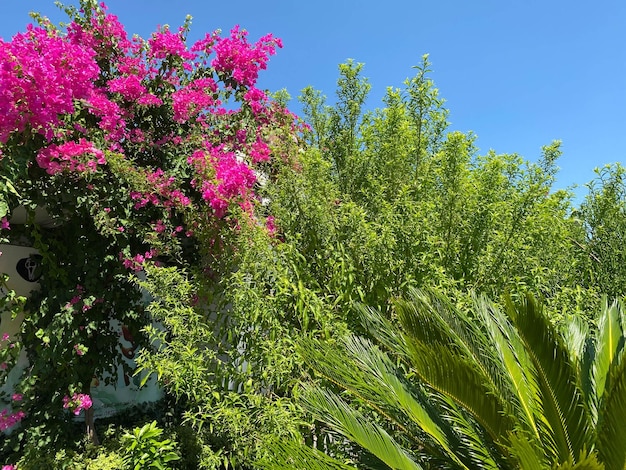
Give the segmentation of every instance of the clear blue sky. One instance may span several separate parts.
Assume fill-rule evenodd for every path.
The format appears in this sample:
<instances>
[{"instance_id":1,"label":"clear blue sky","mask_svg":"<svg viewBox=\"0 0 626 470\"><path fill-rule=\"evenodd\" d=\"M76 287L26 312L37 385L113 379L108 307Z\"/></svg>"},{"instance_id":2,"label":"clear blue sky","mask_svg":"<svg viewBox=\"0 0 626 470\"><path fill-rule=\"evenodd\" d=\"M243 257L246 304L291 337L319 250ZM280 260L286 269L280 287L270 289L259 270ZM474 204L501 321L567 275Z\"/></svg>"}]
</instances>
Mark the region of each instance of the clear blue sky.
<instances>
[{"instance_id":1,"label":"clear blue sky","mask_svg":"<svg viewBox=\"0 0 626 470\"><path fill-rule=\"evenodd\" d=\"M191 40L217 28L227 31L237 23L249 31L251 41L270 31L284 40L284 47L271 61L260 82L260 86L272 90L287 88L293 98L292 108L297 114L299 107L295 98L305 86L312 85L333 100L338 64L349 58L365 63L365 75L369 77L372 88L368 107L377 107L387 86L400 86L424 53L429 53L433 71L432 77L447 102L453 130L475 131L480 152L517 153L533 161L539 156L541 146L555 139L562 139L564 154L560 162L559 187L585 183L592 178L594 167L623 160L626 153L626 2L622 0L450 0L428 1L319 0L312 2L293 0L240 0L235 2L198 0L109 0L110 12L117 14L130 32L146 37L159 24L181 25L187 13L194 17ZM7 40L29 22L28 11L36 9L56 22L63 18L51 0L5 1L0 2L0 36Z\"/></svg>"}]
</instances>

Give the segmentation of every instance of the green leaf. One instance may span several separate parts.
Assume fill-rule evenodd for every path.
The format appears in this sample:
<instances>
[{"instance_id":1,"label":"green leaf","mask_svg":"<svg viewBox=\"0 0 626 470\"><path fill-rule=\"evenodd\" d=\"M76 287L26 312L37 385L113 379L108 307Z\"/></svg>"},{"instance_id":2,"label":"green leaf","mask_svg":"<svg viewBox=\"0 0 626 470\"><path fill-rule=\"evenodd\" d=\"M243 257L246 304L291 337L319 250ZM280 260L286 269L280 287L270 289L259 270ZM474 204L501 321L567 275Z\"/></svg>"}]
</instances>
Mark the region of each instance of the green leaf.
<instances>
[{"instance_id":1,"label":"green leaf","mask_svg":"<svg viewBox=\"0 0 626 470\"><path fill-rule=\"evenodd\" d=\"M483 297L474 297L474 304L476 315L481 319L489 336L500 361L501 370L506 378L507 385L513 396L509 405L516 408L516 416L528 432L537 445L544 438L541 434L535 420L540 418L542 411L539 406L537 385L533 375L532 364L515 330L507 319L496 306L490 303Z\"/></svg>"},{"instance_id":2,"label":"green leaf","mask_svg":"<svg viewBox=\"0 0 626 470\"><path fill-rule=\"evenodd\" d=\"M448 452L450 456L460 464L459 460L452 450L446 434L429 414L433 411L427 409L418 399L419 390L400 378L400 374L390 358L368 340L350 335L339 344L343 347L333 347L311 340L301 342L300 352L308 363L317 371L331 381L346 389L378 410L386 408L385 416L397 427L403 428L412 421ZM430 447L429 442L421 441L421 445Z\"/></svg>"},{"instance_id":3,"label":"green leaf","mask_svg":"<svg viewBox=\"0 0 626 470\"><path fill-rule=\"evenodd\" d=\"M507 304L507 312L516 327L537 372L537 381L539 388L546 422L550 426L556 447L554 450L558 464L574 458L593 445L590 419L581 391L578 387L577 374L570 361L570 357L562 338L548 321L535 301L530 295L521 304L515 305L509 300Z\"/></svg>"},{"instance_id":4,"label":"green leaf","mask_svg":"<svg viewBox=\"0 0 626 470\"><path fill-rule=\"evenodd\" d=\"M304 404L311 413L357 444L366 449L390 467L399 470L415 470L423 468L411 457L409 452L398 444L384 429L368 420L359 412L353 409L343 400L331 392L317 389L308 386L304 395Z\"/></svg>"},{"instance_id":5,"label":"green leaf","mask_svg":"<svg viewBox=\"0 0 626 470\"><path fill-rule=\"evenodd\" d=\"M9 208L8 204L2 199L0 199L0 218L4 217L8 214Z\"/></svg>"},{"instance_id":6,"label":"green leaf","mask_svg":"<svg viewBox=\"0 0 626 470\"><path fill-rule=\"evenodd\" d=\"M626 469L626 361L622 356L620 363L611 369L609 379L610 387L604 391L604 398L599 409L599 418L597 434L598 438L598 452L607 469Z\"/></svg>"},{"instance_id":7,"label":"green leaf","mask_svg":"<svg viewBox=\"0 0 626 470\"><path fill-rule=\"evenodd\" d=\"M505 444L509 432L513 431L514 421L506 413L498 391L490 387L473 363L466 358L452 351L446 346L436 343L428 345L412 343L412 361L418 376L437 392L446 395L471 414L484 428L495 443Z\"/></svg>"},{"instance_id":8,"label":"green leaf","mask_svg":"<svg viewBox=\"0 0 626 470\"><path fill-rule=\"evenodd\" d=\"M518 468L525 470L545 470L547 467L543 453L541 448L536 445L528 436L521 435L517 432L510 435L510 444L508 448L511 458L517 461Z\"/></svg>"},{"instance_id":9,"label":"green leaf","mask_svg":"<svg viewBox=\"0 0 626 470\"><path fill-rule=\"evenodd\" d=\"M357 470L355 466L345 463L333 458L318 450L307 446L299 442L293 441L283 441L275 440L267 443L267 449L271 457L267 457L256 463L257 467L267 470Z\"/></svg>"},{"instance_id":10,"label":"green leaf","mask_svg":"<svg viewBox=\"0 0 626 470\"><path fill-rule=\"evenodd\" d=\"M591 408L593 412L597 413L597 408L603 397L606 383L610 369L616 360L619 342L622 337L622 332L620 326L620 314L621 306L616 302L609 306L606 298L602 299L603 307L600 315L597 320L598 324L596 338L594 344L595 353L591 371L592 373L591 379L593 393L591 397Z\"/></svg>"}]
</instances>

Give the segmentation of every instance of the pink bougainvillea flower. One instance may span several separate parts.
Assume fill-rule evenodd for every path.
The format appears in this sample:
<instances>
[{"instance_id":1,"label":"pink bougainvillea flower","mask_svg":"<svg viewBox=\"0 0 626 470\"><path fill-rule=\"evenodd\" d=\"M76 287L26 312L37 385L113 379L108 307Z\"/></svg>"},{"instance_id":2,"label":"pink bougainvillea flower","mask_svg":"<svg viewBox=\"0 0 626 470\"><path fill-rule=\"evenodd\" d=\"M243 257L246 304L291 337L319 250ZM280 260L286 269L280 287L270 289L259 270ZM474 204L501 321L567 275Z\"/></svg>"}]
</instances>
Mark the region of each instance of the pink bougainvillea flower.
<instances>
[{"instance_id":1,"label":"pink bougainvillea flower","mask_svg":"<svg viewBox=\"0 0 626 470\"><path fill-rule=\"evenodd\" d=\"M178 34L172 33L169 28L165 28L160 31L153 33L151 39L148 40L149 50L149 55L157 59L166 59L168 56L179 57L185 60L193 60L196 58L196 54L187 50L187 47L180 33Z\"/></svg>"},{"instance_id":2,"label":"pink bougainvillea flower","mask_svg":"<svg viewBox=\"0 0 626 470\"><path fill-rule=\"evenodd\" d=\"M26 416L24 412L20 410L20 411L13 413L9 413L8 409L3 409L5 410L0 411L0 432L4 431L14 426L20 422Z\"/></svg>"},{"instance_id":3,"label":"pink bougainvillea flower","mask_svg":"<svg viewBox=\"0 0 626 470\"><path fill-rule=\"evenodd\" d=\"M82 410L85 410L91 408L93 404L90 395L84 394L74 393L71 398L66 395L63 399L63 409L69 409L74 415L78 416Z\"/></svg>"},{"instance_id":4,"label":"pink bougainvillea flower","mask_svg":"<svg viewBox=\"0 0 626 470\"><path fill-rule=\"evenodd\" d=\"M211 64L218 73L227 73L232 74L233 79L245 86L252 87L256 82L259 70L266 68L269 56L274 55L277 47L282 48L282 43L280 39L276 38L269 34L260 38L254 46L250 46L247 40L248 33L236 26L231 31L230 37L224 38L217 38L213 49L217 55Z\"/></svg>"},{"instance_id":5,"label":"pink bougainvillea flower","mask_svg":"<svg viewBox=\"0 0 626 470\"><path fill-rule=\"evenodd\" d=\"M54 128L59 124L59 115L74 113L76 100L88 98L92 93L99 70L93 49L73 43L66 38L53 31L30 25L25 33L17 33L10 42L0 41L0 142L6 143L11 134L29 129L44 135L48 140L54 136Z\"/></svg>"},{"instance_id":6,"label":"pink bougainvillea flower","mask_svg":"<svg viewBox=\"0 0 626 470\"><path fill-rule=\"evenodd\" d=\"M214 97L218 89L217 83L209 77L194 80L182 88L174 92L172 96L174 115L174 119L178 122L182 123L198 115L203 111L207 110L214 106L218 106L222 103Z\"/></svg>"},{"instance_id":7,"label":"pink bougainvillea flower","mask_svg":"<svg viewBox=\"0 0 626 470\"><path fill-rule=\"evenodd\" d=\"M96 171L98 165L103 165L107 163L103 152L95 147L93 144L82 137L78 142L69 141L59 145L53 144L39 151L36 158L37 163L41 168L45 169L48 174L53 175L65 170L82 172L89 171Z\"/></svg>"},{"instance_id":8,"label":"pink bougainvillea flower","mask_svg":"<svg viewBox=\"0 0 626 470\"><path fill-rule=\"evenodd\" d=\"M265 226L270 236L274 236L276 232L275 217L273 216L268 216L267 218L266 216Z\"/></svg>"}]
</instances>

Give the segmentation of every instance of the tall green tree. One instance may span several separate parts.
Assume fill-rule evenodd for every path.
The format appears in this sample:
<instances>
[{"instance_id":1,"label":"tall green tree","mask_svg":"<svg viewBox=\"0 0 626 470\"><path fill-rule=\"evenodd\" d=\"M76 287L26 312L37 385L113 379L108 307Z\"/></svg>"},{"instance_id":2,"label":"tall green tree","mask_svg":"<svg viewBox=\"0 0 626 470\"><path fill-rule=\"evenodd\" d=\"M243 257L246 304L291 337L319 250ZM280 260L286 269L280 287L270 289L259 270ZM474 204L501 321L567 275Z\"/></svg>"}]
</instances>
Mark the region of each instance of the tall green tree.
<instances>
[{"instance_id":1,"label":"tall green tree","mask_svg":"<svg viewBox=\"0 0 626 470\"><path fill-rule=\"evenodd\" d=\"M576 214L584 236L584 241L580 247L579 275L582 283L601 292L611 296L622 296L626 287L626 250L624 246L624 242L626 235L626 169L620 164L615 164L596 169L596 178L587 185L588 193Z\"/></svg>"},{"instance_id":2,"label":"tall green tree","mask_svg":"<svg viewBox=\"0 0 626 470\"><path fill-rule=\"evenodd\" d=\"M351 62L340 66L336 104L328 105L323 94L308 87L301 96L306 120L312 126L304 138L309 145L300 156L301 168L285 168L268 191L269 206L287 242L293 243L311 268L310 278L321 287L331 286L335 292L352 292L347 298L385 308L390 298L406 291L409 286L439 285L462 293L474 288L494 296L509 291L516 295L529 289L548 299L551 310L567 295L575 303L578 244L585 243L578 224L571 216L571 193L553 190L561 143L547 144L534 164L517 155L498 154L492 151L480 156L472 132L450 131L445 104L429 75L431 66L426 55L412 78L406 80L402 88L388 88L381 108L366 112L362 111L369 85L362 75L362 65ZM348 311L348 304L339 302Z\"/></svg>"}]
</instances>

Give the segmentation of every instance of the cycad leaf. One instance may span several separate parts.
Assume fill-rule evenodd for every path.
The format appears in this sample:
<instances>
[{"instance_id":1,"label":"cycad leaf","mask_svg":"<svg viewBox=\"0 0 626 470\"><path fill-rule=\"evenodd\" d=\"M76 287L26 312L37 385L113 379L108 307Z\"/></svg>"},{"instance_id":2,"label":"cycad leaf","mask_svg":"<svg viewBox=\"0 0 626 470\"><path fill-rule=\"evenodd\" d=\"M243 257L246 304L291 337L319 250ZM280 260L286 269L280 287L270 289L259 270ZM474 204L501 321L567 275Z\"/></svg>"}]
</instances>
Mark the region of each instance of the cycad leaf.
<instances>
[{"instance_id":1,"label":"cycad leaf","mask_svg":"<svg viewBox=\"0 0 626 470\"><path fill-rule=\"evenodd\" d=\"M615 301L610 307L604 297L602 310L598 320L597 333L594 352L595 352L592 368L592 385L591 390L593 391L590 402L592 406L592 410L596 410L603 397L610 367L616 359L618 348L622 334L620 326L620 314L618 305Z\"/></svg>"},{"instance_id":2,"label":"cycad leaf","mask_svg":"<svg viewBox=\"0 0 626 470\"><path fill-rule=\"evenodd\" d=\"M476 322L472 321L454 307L446 297L434 291L427 291L412 289L410 293L410 302L396 301L395 304L399 319L408 337L419 343L427 345L437 343L455 349L468 363L472 363L489 389L499 390L500 395L508 395L509 391L504 381L502 368L494 354L493 348L488 337L478 326ZM511 397L507 396L504 402L508 402Z\"/></svg>"},{"instance_id":3,"label":"cycad leaf","mask_svg":"<svg viewBox=\"0 0 626 470\"><path fill-rule=\"evenodd\" d=\"M565 342L568 346L568 349L572 363L576 365L576 367L582 367L583 363L585 362L590 331L589 325L584 317L580 315L573 315L565 320L561 330Z\"/></svg>"},{"instance_id":4,"label":"cycad leaf","mask_svg":"<svg viewBox=\"0 0 626 470\"><path fill-rule=\"evenodd\" d=\"M542 436L536 422L536 418L542 414L540 403L538 399L538 389L533 373L533 366L515 330L506 317L496 306L489 303L484 297L474 298L475 312L485 326L500 361L502 370L508 379L509 387L513 394L514 399L510 406L515 409L519 424L524 423L524 428L530 433L530 437L537 443L542 441Z\"/></svg>"},{"instance_id":5,"label":"cycad leaf","mask_svg":"<svg viewBox=\"0 0 626 470\"><path fill-rule=\"evenodd\" d=\"M408 451L400 446L383 428L365 418L362 414L352 408L341 398L329 391L317 389L307 386L303 398L304 406L317 418L362 447L367 450L391 468L399 470L416 470L422 468L412 457Z\"/></svg>"},{"instance_id":6,"label":"cycad leaf","mask_svg":"<svg viewBox=\"0 0 626 470\"><path fill-rule=\"evenodd\" d=\"M443 402L442 407L445 412L446 418L460 437L460 441L468 457L472 463L472 469L497 470L501 468L494 455L499 457L500 453L495 449L490 440L486 438L484 430L473 421L469 419L467 414L451 399L447 397L442 397Z\"/></svg>"},{"instance_id":7,"label":"cycad leaf","mask_svg":"<svg viewBox=\"0 0 626 470\"><path fill-rule=\"evenodd\" d=\"M560 331L563 337L564 343L567 347L570 357L570 361L577 374L578 384L582 392L590 414L590 419L593 427L597 422L597 403L592 374L593 364L595 352L593 333L587 320L582 315L575 315L566 319L562 325Z\"/></svg>"},{"instance_id":8,"label":"cycad leaf","mask_svg":"<svg viewBox=\"0 0 626 470\"><path fill-rule=\"evenodd\" d=\"M401 380L394 365L388 357L367 339L353 336L344 339L344 346L356 365L367 377L381 396L381 401L400 410L423 430L431 436L450 453L447 438L422 405L416 398L414 392L408 389L405 382Z\"/></svg>"},{"instance_id":9,"label":"cycad leaf","mask_svg":"<svg viewBox=\"0 0 626 470\"><path fill-rule=\"evenodd\" d=\"M370 335L376 339L385 349L392 352L394 356L399 357L405 364L408 360L408 353L403 335L393 323L387 319L383 317L381 313L370 307L360 304L356 306L360 316L360 321Z\"/></svg>"},{"instance_id":10,"label":"cycad leaf","mask_svg":"<svg viewBox=\"0 0 626 470\"><path fill-rule=\"evenodd\" d=\"M412 363L417 374L431 387L436 391L449 397L472 415L483 427L494 442L503 445L509 432L513 431L513 422L510 416L506 414L498 391L488 386L479 370L475 368L474 364L442 344L422 344L409 340L409 345L412 349Z\"/></svg>"},{"instance_id":11,"label":"cycad leaf","mask_svg":"<svg viewBox=\"0 0 626 470\"><path fill-rule=\"evenodd\" d=\"M527 437L516 432L510 436L509 457L517 462L517 468L525 470L544 470L548 467L545 461L540 448L534 445L533 441L527 438Z\"/></svg>"},{"instance_id":12,"label":"cycad leaf","mask_svg":"<svg viewBox=\"0 0 626 470\"><path fill-rule=\"evenodd\" d=\"M266 443L268 452L271 457L266 457L261 461L255 463L258 468L269 470L356 470L356 467L345 463L333 458L318 450L307 446L302 443L294 441L277 441Z\"/></svg>"},{"instance_id":13,"label":"cycad leaf","mask_svg":"<svg viewBox=\"0 0 626 470\"><path fill-rule=\"evenodd\" d=\"M457 457L450 444L446 433L431 416L431 412L418 399L419 389L402 380L399 372L389 357L367 339L351 336L342 341L343 348L332 348L312 340L301 341L300 351L308 364L325 377L364 400L389 419L397 426L404 429L408 421L412 421L442 448L449 457L463 467L461 460ZM422 440L418 443L422 446L430 447L429 443ZM386 411L381 411L384 406Z\"/></svg>"},{"instance_id":14,"label":"cycad leaf","mask_svg":"<svg viewBox=\"0 0 626 470\"><path fill-rule=\"evenodd\" d=\"M537 381L541 394L544 415L552 431L556 445L558 463L573 459L592 446L592 435L589 418L581 392L577 385L577 375L570 361L568 352L563 343L562 338L548 321L532 297L528 296L520 305L515 305L509 300L507 306L507 311L522 339L538 374Z\"/></svg>"},{"instance_id":15,"label":"cycad leaf","mask_svg":"<svg viewBox=\"0 0 626 470\"><path fill-rule=\"evenodd\" d=\"M573 460L569 460L555 467L554 466L554 470L604 470L608 468L603 463L599 462L595 453L590 453L586 454L584 453L578 457L575 463Z\"/></svg>"},{"instance_id":16,"label":"cycad leaf","mask_svg":"<svg viewBox=\"0 0 626 470\"><path fill-rule=\"evenodd\" d=\"M610 373L610 387L605 390L604 398L599 409L598 436L598 452L607 469L626 469L626 360L622 357L620 362L612 367Z\"/></svg>"}]
</instances>

